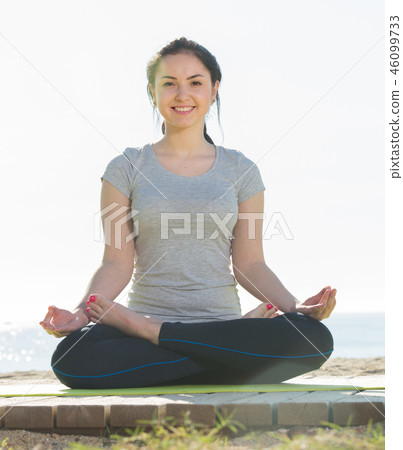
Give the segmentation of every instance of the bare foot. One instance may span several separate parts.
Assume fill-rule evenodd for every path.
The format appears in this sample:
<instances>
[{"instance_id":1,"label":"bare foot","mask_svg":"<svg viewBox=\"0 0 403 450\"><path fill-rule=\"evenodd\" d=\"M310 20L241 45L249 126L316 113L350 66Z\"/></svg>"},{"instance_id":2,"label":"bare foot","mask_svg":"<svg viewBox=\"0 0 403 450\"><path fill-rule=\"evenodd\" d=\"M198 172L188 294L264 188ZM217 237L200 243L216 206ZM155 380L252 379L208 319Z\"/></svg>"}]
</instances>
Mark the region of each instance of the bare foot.
<instances>
[{"instance_id":1,"label":"bare foot","mask_svg":"<svg viewBox=\"0 0 403 450\"><path fill-rule=\"evenodd\" d=\"M103 324L112 326L117 329L130 336L140 337L148 340L157 345L160 329L163 321L156 319L152 319L137 313L118 303L107 299L103 296L99 294L92 294L87 303L87 311L90 316L92 322L99 324Z\"/></svg>"},{"instance_id":2,"label":"bare foot","mask_svg":"<svg viewBox=\"0 0 403 450\"><path fill-rule=\"evenodd\" d=\"M257 306L257 307L245 314L242 318L273 318L278 316L280 315L276 312L279 310L269 303L262 303Z\"/></svg>"}]
</instances>

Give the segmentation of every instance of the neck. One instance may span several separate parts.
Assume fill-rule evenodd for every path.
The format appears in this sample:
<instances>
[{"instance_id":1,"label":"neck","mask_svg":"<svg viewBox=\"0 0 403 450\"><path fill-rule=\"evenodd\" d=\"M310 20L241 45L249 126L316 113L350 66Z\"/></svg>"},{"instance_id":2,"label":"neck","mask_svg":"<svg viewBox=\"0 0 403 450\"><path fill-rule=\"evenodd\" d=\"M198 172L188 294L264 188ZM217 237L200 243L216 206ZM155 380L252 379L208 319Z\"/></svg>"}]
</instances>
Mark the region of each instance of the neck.
<instances>
[{"instance_id":1,"label":"neck","mask_svg":"<svg viewBox=\"0 0 403 450\"><path fill-rule=\"evenodd\" d=\"M174 154L178 156L191 156L201 154L206 154L206 152L211 152L213 145L206 141L203 132L203 128L196 131L189 128L173 128L168 126L162 139L155 144L163 149L164 153Z\"/></svg>"}]
</instances>

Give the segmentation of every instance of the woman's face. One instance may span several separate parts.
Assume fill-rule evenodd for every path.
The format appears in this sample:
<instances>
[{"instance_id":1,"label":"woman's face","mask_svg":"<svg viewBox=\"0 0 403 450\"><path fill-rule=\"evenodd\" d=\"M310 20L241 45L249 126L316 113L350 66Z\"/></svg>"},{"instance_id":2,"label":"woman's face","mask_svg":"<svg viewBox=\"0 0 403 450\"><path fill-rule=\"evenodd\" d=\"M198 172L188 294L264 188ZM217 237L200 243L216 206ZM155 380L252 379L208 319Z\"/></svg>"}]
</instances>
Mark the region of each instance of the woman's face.
<instances>
[{"instance_id":1,"label":"woman's face","mask_svg":"<svg viewBox=\"0 0 403 450\"><path fill-rule=\"evenodd\" d=\"M164 118L166 122L166 131L171 127L177 128L198 127L204 128L204 119L212 103L216 96L219 85L218 81L212 87L210 72L196 56L186 53L182 53L175 55L168 55L163 57L158 65L155 77L155 84L154 88L149 84L150 90L161 114Z\"/></svg>"}]
</instances>

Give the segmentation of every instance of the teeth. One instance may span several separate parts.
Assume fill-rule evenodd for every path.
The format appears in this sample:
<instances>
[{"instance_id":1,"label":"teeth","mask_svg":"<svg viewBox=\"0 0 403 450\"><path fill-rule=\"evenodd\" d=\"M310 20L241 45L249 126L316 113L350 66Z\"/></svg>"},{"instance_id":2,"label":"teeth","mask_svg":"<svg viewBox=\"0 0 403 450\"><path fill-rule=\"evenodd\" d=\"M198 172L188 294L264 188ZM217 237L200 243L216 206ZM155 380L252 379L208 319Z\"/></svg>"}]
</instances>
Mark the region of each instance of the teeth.
<instances>
[{"instance_id":1,"label":"teeth","mask_svg":"<svg viewBox=\"0 0 403 450\"><path fill-rule=\"evenodd\" d=\"M175 110L180 111L189 111L193 109L193 107L175 107Z\"/></svg>"}]
</instances>

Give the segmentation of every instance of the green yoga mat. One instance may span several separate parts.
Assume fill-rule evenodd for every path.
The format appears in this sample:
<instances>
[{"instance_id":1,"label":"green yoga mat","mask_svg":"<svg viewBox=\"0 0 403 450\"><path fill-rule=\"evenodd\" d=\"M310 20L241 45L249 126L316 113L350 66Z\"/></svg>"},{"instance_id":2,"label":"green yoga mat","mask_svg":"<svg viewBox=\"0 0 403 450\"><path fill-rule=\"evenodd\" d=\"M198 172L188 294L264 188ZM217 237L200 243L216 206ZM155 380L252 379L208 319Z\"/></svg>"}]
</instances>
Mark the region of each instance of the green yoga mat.
<instances>
[{"instance_id":1,"label":"green yoga mat","mask_svg":"<svg viewBox=\"0 0 403 450\"><path fill-rule=\"evenodd\" d=\"M131 396L144 395L151 396L169 394L202 394L232 392L286 392L309 391L354 391L377 390L383 390L385 387L343 385L279 383L281 384L230 385L191 385L161 386L137 388L111 389L70 389L58 384L16 385L4 385L0 386L0 397L44 396Z\"/></svg>"}]
</instances>

